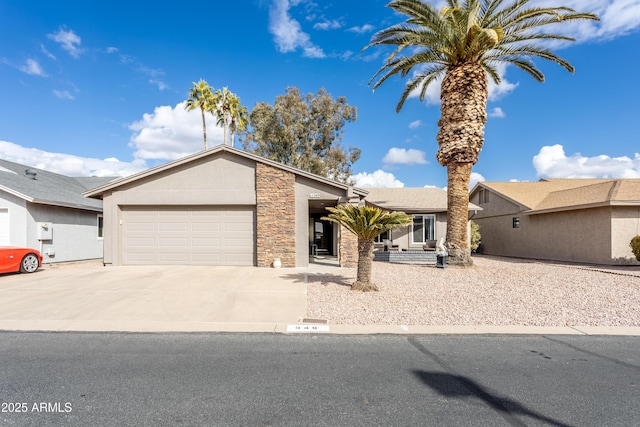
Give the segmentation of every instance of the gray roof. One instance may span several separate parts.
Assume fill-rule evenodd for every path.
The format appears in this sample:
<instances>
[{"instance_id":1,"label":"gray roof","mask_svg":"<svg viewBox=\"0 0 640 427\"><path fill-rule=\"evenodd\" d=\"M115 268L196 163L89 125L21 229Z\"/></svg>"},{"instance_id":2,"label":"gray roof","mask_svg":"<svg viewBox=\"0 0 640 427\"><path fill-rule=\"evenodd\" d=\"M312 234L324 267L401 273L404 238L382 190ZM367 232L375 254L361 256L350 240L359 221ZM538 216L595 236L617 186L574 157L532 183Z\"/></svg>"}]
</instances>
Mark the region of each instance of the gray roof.
<instances>
[{"instance_id":1,"label":"gray roof","mask_svg":"<svg viewBox=\"0 0 640 427\"><path fill-rule=\"evenodd\" d=\"M369 192L365 199L366 202L387 210L403 211L411 213L442 212L447 211L447 192L443 189L431 187L418 187L416 188L365 188ZM481 208L473 204L469 203L469 210L482 210Z\"/></svg>"},{"instance_id":2,"label":"gray roof","mask_svg":"<svg viewBox=\"0 0 640 427\"><path fill-rule=\"evenodd\" d=\"M92 188L103 185L116 177L70 177L9 161L0 159L0 190L8 193L32 203L43 204L81 209L102 212L102 201L83 197L82 193ZM36 176L26 174L27 170L32 171Z\"/></svg>"}]
</instances>

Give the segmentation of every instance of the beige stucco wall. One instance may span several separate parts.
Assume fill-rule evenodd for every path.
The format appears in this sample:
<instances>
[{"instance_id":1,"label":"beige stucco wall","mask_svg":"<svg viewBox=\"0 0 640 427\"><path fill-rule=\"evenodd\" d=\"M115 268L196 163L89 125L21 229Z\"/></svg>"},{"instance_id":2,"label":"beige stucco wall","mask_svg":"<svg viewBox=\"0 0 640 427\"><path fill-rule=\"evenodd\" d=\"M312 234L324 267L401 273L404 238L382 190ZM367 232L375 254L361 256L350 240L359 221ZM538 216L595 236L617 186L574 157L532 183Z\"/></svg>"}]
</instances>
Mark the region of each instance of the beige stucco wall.
<instances>
[{"instance_id":1,"label":"beige stucco wall","mask_svg":"<svg viewBox=\"0 0 640 427\"><path fill-rule=\"evenodd\" d=\"M308 266L309 258L309 200L326 202L326 206L336 206L339 201L346 201L347 191L300 176L296 176L295 192L296 196L295 208L296 212L296 264L299 268ZM334 237L336 235L334 226Z\"/></svg>"},{"instance_id":2,"label":"beige stucco wall","mask_svg":"<svg viewBox=\"0 0 640 427\"><path fill-rule=\"evenodd\" d=\"M640 235L640 206L635 207L612 207L612 213L611 217L612 227L611 251L612 263L627 264L640 265L632 253L629 245L632 238L637 235Z\"/></svg>"},{"instance_id":3,"label":"beige stucco wall","mask_svg":"<svg viewBox=\"0 0 640 427\"><path fill-rule=\"evenodd\" d=\"M104 263L120 265L120 224L122 217L120 206L127 205L155 205L159 206L178 205L256 205L255 161L225 153L221 153L214 158L206 157L170 169L136 181L103 195L103 205L105 226L104 249Z\"/></svg>"},{"instance_id":4,"label":"beige stucco wall","mask_svg":"<svg viewBox=\"0 0 640 427\"><path fill-rule=\"evenodd\" d=\"M485 218L476 218L482 238L482 253L486 254L516 257L602 264L611 264L611 225L609 208L598 208L534 215L514 214ZM513 228L513 217L520 217L520 228Z\"/></svg>"}]
</instances>

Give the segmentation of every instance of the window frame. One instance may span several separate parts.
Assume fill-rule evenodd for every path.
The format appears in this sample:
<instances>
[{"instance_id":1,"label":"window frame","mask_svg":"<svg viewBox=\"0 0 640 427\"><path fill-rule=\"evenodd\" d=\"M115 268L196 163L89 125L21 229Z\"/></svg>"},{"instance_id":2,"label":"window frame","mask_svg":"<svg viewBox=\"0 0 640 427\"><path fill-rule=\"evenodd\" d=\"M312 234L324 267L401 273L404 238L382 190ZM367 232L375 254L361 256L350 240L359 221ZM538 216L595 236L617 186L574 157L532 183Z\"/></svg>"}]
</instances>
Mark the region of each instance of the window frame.
<instances>
[{"instance_id":1,"label":"window frame","mask_svg":"<svg viewBox=\"0 0 640 427\"><path fill-rule=\"evenodd\" d=\"M392 236L390 230L387 230L374 238L374 243L379 244L383 244L384 242L384 240L392 240Z\"/></svg>"},{"instance_id":2,"label":"window frame","mask_svg":"<svg viewBox=\"0 0 640 427\"><path fill-rule=\"evenodd\" d=\"M97 223L96 221L97 229L96 233L98 241L99 240L103 240L104 238L104 218L103 214L98 214L97 217Z\"/></svg>"},{"instance_id":3,"label":"window frame","mask_svg":"<svg viewBox=\"0 0 640 427\"><path fill-rule=\"evenodd\" d=\"M432 214L423 214L419 215L414 215L413 221L410 227L411 240L411 244L418 245L423 245L429 240L436 240L436 215ZM419 217L423 228L422 237L423 241L415 241L415 232L414 228L416 224L416 221ZM427 218L432 218L432 224L431 233L433 238L427 238L426 233L427 228L428 230L427 224L425 220Z\"/></svg>"}]
</instances>

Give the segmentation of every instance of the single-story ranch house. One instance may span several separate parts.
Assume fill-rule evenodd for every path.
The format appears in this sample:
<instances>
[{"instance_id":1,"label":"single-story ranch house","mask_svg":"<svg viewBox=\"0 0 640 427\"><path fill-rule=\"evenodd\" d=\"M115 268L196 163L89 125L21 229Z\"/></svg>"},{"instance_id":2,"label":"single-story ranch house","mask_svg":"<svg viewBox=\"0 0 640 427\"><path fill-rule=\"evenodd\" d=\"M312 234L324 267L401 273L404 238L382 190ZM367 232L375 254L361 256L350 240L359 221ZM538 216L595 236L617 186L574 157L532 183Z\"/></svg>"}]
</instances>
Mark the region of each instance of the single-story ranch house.
<instances>
[{"instance_id":1,"label":"single-story ranch house","mask_svg":"<svg viewBox=\"0 0 640 427\"><path fill-rule=\"evenodd\" d=\"M103 258L102 225L102 201L84 198L81 194L89 189L106 183L115 178L83 177L69 177L5 160L0 159L0 245L28 247L40 250L43 256L43 263L61 262Z\"/></svg>"},{"instance_id":2,"label":"single-story ranch house","mask_svg":"<svg viewBox=\"0 0 640 427\"><path fill-rule=\"evenodd\" d=\"M167 264L271 266L277 258L283 267L306 267L311 253L338 256L341 266L355 266L357 259L357 239L349 232L321 218L328 214L325 208L344 203L369 203L388 208L383 199L377 200L376 191L356 188L322 177L228 146L221 145L104 185L86 192L84 196L103 200L105 229L104 244L104 263L112 265ZM408 228L393 237L395 243L407 241L402 247L422 247L423 240L443 236L446 219L446 191L433 190L439 192L437 208L420 207L415 203L407 206L422 214L410 233ZM433 189L416 189L431 194ZM426 203L434 199L430 196L422 199Z\"/></svg>"},{"instance_id":3,"label":"single-story ranch house","mask_svg":"<svg viewBox=\"0 0 640 427\"><path fill-rule=\"evenodd\" d=\"M476 185L470 195L471 201L483 208L473 219L479 224L482 237L482 253L486 254L516 257L610 265L621 264L639 265L631 251L629 244L633 237L640 234L640 179L543 179L537 182L481 182Z\"/></svg>"}]
</instances>

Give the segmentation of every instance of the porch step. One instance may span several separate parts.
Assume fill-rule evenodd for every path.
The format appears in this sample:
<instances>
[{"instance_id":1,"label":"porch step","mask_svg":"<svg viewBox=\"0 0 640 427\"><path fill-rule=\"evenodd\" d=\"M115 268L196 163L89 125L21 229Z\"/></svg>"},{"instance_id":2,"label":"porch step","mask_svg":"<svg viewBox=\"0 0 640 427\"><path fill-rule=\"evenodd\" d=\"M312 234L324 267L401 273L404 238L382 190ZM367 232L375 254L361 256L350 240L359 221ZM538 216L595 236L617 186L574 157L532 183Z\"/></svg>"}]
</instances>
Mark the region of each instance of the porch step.
<instances>
[{"instance_id":1,"label":"porch step","mask_svg":"<svg viewBox=\"0 0 640 427\"><path fill-rule=\"evenodd\" d=\"M413 262L432 263L436 263L436 253L432 251L421 251L418 250L414 251L374 251L374 261L399 262Z\"/></svg>"}]
</instances>

